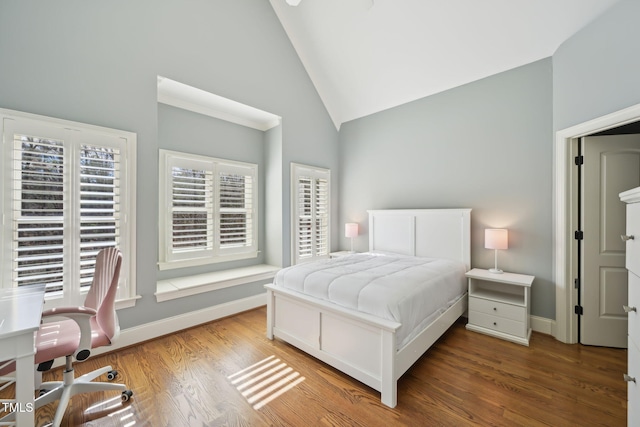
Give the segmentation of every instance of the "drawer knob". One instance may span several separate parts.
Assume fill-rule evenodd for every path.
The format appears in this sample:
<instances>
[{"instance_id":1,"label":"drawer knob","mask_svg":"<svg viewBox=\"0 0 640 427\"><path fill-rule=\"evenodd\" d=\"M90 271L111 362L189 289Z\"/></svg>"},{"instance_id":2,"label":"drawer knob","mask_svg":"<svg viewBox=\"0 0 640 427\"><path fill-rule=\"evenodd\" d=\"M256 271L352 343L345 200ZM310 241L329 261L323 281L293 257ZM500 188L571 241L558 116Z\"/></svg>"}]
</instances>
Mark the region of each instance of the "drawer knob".
<instances>
[{"instance_id":1,"label":"drawer knob","mask_svg":"<svg viewBox=\"0 0 640 427\"><path fill-rule=\"evenodd\" d=\"M497 326L497 322L493 322L493 325L496 326Z\"/></svg>"},{"instance_id":2,"label":"drawer knob","mask_svg":"<svg viewBox=\"0 0 640 427\"><path fill-rule=\"evenodd\" d=\"M635 312L637 312L637 308L636 307L632 307L624 305L623 304L623 308L626 313Z\"/></svg>"},{"instance_id":3,"label":"drawer knob","mask_svg":"<svg viewBox=\"0 0 640 427\"><path fill-rule=\"evenodd\" d=\"M634 240L634 235L621 235L621 238L623 241Z\"/></svg>"},{"instance_id":4,"label":"drawer knob","mask_svg":"<svg viewBox=\"0 0 640 427\"><path fill-rule=\"evenodd\" d=\"M635 383L636 381L635 377L632 377L627 374L623 374L624 381L629 382L633 382Z\"/></svg>"},{"instance_id":5,"label":"drawer knob","mask_svg":"<svg viewBox=\"0 0 640 427\"><path fill-rule=\"evenodd\" d=\"M493 311L497 311L497 308L495 307L494 306Z\"/></svg>"}]
</instances>

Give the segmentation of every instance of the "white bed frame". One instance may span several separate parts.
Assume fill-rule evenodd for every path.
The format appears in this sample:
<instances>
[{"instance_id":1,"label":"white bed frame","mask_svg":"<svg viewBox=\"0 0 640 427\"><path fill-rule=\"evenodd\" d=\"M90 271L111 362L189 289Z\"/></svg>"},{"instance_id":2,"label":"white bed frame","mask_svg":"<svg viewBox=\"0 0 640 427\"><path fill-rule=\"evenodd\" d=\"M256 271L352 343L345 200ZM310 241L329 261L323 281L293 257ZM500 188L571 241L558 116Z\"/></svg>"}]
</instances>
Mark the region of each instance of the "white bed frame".
<instances>
[{"instance_id":1,"label":"white bed frame","mask_svg":"<svg viewBox=\"0 0 640 427\"><path fill-rule=\"evenodd\" d=\"M267 337L271 339L278 338L291 344L380 392L382 403L393 408L397 403L397 381L446 330L467 310L467 296L459 300L401 349L397 350L396 333L401 324L342 307L270 284L264 286L267 290ZM465 262L468 271L470 264L470 209L446 209L428 210L369 210L369 251L386 251L416 256L453 259Z\"/></svg>"}]
</instances>

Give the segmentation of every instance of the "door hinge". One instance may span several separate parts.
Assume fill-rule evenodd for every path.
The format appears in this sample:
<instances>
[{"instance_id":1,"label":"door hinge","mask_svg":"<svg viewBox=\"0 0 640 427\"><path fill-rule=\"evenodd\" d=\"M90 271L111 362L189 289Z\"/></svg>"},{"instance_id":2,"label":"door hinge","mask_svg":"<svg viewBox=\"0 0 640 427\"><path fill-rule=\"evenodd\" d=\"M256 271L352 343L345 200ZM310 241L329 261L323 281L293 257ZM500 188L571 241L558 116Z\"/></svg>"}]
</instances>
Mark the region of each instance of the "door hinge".
<instances>
[{"instance_id":1,"label":"door hinge","mask_svg":"<svg viewBox=\"0 0 640 427\"><path fill-rule=\"evenodd\" d=\"M583 231L579 230L578 230L574 232L574 239L577 240L583 240L584 236L584 235Z\"/></svg>"},{"instance_id":2,"label":"door hinge","mask_svg":"<svg viewBox=\"0 0 640 427\"><path fill-rule=\"evenodd\" d=\"M579 315L583 315L583 307L579 305L576 305L574 308L574 310L575 314Z\"/></svg>"},{"instance_id":3,"label":"door hinge","mask_svg":"<svg viewBox=\"0 0 640 427\"><path fill-rule=\"evenodd\" d=\"M574 287L575 289L579 289L580 285L580 280L579 278L575 278L574 281Z\"/></svg>"},{"instance_id":4,"label":"door hinge","mask_svg":"<svg viewBox=\"0 0 640 427\"><path fill-rule=\"evenodd\" d=\"M580 155L574 158L574 161L577 166L580 166L584 164L584 156Z\"/></svg>"}]
</instances>

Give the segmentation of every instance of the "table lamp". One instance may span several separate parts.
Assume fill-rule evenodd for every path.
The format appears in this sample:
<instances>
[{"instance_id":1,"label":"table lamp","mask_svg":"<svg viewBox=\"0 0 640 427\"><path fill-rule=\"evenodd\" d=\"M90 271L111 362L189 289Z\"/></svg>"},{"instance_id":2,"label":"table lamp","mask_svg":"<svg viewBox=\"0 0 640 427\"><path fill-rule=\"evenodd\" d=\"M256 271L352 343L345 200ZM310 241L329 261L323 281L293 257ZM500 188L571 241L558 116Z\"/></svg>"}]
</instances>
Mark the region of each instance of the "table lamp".
<instances>
[{"instance_id":1,"label":"table lamp","mask_svg":"<svg viewBox=\"0 0 640 427\"><path fill-rule=\"evenodd\" d=\"M358 236L358 224L356 223L346 223L345 226L345 237L350 238L351 240L351 248L350 253L354 253L353 244L353 239Z\"/></svg>"},{"instance_id":2,"label":"table lamp","mask_svg":"<svg viewBox=\"0 0 640 427\"><path fill-rule=\"evenodd\" d=\"M489 272L499 274L504 272L497 267L497 254L498 250L504 250L508 248L508 229L485 229L485 248L495 250L495 263L494 268L489 269Z\"/></svg>"}]
</instances>

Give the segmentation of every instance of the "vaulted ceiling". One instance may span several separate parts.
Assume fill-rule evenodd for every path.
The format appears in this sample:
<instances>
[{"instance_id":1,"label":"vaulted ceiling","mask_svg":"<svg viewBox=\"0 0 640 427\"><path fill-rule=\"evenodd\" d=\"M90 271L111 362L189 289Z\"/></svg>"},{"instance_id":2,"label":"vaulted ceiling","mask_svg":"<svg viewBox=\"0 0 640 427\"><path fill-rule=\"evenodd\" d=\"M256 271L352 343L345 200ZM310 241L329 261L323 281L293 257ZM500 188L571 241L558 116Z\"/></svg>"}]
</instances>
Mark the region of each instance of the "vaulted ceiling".
<instances>
[{"instance_id":1,"label":"vaulted ceiling","mask_svg":"<svg viewBox=\"0 0 640 427\"><path fill-rule=\"evenodd\" d=\"M551 56L561 44L620 0L299 0L298 6L290 6L297 0L270 0L273 7L337 128L343 123Z\"/></svg>"}]
</instances>

